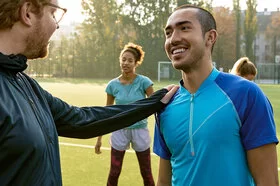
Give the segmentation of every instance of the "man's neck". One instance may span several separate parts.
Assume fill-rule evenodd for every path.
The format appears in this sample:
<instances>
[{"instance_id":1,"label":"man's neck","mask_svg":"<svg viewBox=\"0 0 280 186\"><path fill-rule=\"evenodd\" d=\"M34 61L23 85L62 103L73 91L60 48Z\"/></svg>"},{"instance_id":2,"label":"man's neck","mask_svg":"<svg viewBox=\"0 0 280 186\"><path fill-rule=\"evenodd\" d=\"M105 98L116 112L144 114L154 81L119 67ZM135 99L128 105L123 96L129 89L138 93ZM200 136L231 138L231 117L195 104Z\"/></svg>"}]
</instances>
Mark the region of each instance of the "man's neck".
<instances>
[{"instance_id":1,"label":"man's neck","mask_svg":"<svg viewBox=\"0 0 280 186\"><path fill-rule=\"evenodd\" d=\"M20 31L16 31L16 29L14 29L15 25L14 27L10 29L0 30L0 52L6 55L14 54L18 54L23 52L24 48L22 47L24 46L22 38L23 38L21 33Z\"/></svg>"},{"instance_id":2,"label":"man's neck","mask_svg":"<svg viewBox=\"0 0 280 186\"><path fill-rule=\"evenodd\" d=\"M182 72L182 78L184 83L184 87L192 94L196 92L204 81L210 74L213 68L212 64L210 62L209 65L203 67L196 70L191 71L187 72Z\"/></svg>"}]
</instances>

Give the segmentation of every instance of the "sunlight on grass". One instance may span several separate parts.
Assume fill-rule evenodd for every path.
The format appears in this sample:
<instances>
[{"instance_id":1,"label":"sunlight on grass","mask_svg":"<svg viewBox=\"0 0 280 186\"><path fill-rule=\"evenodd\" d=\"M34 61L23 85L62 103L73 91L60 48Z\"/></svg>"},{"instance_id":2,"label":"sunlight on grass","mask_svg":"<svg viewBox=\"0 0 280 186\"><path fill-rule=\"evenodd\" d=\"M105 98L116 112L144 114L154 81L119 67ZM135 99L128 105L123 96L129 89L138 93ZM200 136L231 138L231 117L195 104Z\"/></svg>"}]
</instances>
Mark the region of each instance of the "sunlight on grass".
<instances>
[{"instance_id":1,"label":"sunlight on grass","mask_svg":"<svg viewBox=\"0 0 280 186\"><path fill-rule=\"evenodd\" d=\"M110 150L102 150L102 155L97 155L94 153L94 149L90 148L74 147L60 145L61 160L63 180L64 186L90 186L88 185L101 186L106 185L109 170L110 160ZM51 93L51 94L64 100L70 104L80 106L104 106L106 101L105 87L108 80L71 80L67 79L59 80L45 80L39 79L40 85ZM124 186L141 186L143 185L135 153L126 153L124 161L123 168L119 181L119 185ZM280 122L280 85L260 85L260 86L270 100L273 106L277 128L277 134L280 135L280 127L278 127ZM96 142L95 138L87 140L66 138L60 137L60 142L79 144L94 146ZM152 156L152 167L154 179L156 180L158 168L158 156ZM169 84L179 84L176 82L163 82L159 83L155 81L154 89L157 90ZM152 141L153 139L154 121L154 117L152 116L148 118L149 124L149 128ZM110 148L109 141L110 134L108 134L103 137L103 147ZM279 155L280 153L280 148L278 144L277 149ZM278 162L280 162L280 158L278 158Z\"/></svg>"}]
</instances>

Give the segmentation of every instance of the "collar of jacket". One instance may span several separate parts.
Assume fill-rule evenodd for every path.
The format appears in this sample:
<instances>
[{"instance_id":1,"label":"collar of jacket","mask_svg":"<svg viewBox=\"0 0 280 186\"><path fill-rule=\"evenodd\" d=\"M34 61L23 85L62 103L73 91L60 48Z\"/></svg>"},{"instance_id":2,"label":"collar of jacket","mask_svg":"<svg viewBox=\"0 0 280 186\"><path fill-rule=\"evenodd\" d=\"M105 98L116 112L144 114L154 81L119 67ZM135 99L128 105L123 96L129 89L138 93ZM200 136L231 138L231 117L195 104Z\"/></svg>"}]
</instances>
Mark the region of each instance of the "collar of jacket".
<instances>
[{"instance_id":1,"label":"collar of jacket","mask_svg":"<svg viewBox=\"0 0 280 186\"><path fill-rule=\"evenodd\" d=\"M16 55L13 54L9 55L5 55L0 52L0 69L4 69L5 71L20 72L24 71L27 67L27 58L23 55L20 54Z\"/></svg>"}]
</instances>

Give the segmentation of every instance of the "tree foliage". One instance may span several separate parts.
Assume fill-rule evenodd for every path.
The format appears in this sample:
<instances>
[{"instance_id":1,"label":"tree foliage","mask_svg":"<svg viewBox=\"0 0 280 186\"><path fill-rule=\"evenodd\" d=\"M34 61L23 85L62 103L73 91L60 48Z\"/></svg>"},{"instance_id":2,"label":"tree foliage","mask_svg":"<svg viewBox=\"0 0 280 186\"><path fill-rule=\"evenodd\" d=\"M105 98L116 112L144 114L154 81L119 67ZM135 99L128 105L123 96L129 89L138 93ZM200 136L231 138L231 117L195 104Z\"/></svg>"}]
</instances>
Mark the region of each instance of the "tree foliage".
<instances>
[{"instance_id":1,"label":"tree foliage","mask_svg":"<svg viewBox=\"0 0 280 186\"><path fill-rule=\"evenodd\" d=\"M257 4L256 0L248 0L246 1L247 7L247 9L245 14L244 29L245 42L246 50L246 56L250 58L248 59L254 59L254 54L253 45L257 31L257 18L256 14L257 12L256 10Z\"/></svg>"},{"instance_id":2,"label":"tree foliage","mask_svg":"<svg viewBox=\"0 0 280 186\"><path fill-rule=\"evenodd\" d=\"M276 12L271 16L271 20L267 27L266 31L266 35L269 40L271 40L272 45L272 49L273 51L271 56L269 57L271 58L270 61L274 61L274 57L277 55L280 55L280 44L277 45L277 42L280 38L280 11Z\"/></svg>"},{"instance_id":3,"label":"tree foliage","mask_svg":"<svg viewBox=\"0 0 280 186\"><path fill-rule=\"evenodd\" d=\"M241 57L240 47L241 45L241 39L240 37L242 33L241 26L241 15L240 0L233 0L233 10L235 15L236 31L236 36L235 41L236 45L235 50L236 55L235 56L235 61Z\"/></svg>"},{"instance_id":4,"label":"tree foliage","mask_svg":"<svg viewBox=\"0 0 280 186\"><path fill-rule=\"evenodd\" d=\"M235 40L236 29L235 24L234 14L229 8L221 7L217 7L213 9L213 14L216 20L218 35L218 39L216 42L215 47L213 53L213 59L217 64L219 67L223 67L225 70L231 68L234 62L235 56L235 48L236 43L234 42Z\"/></svg>"},{"instance_id":5,"label":"tree foliage","mask_svg":"<svg viewBox=\"0 0 280 186\"><path fill-rule=\"evenodd\" d=\"M142 46L145 52L145 56L144 63L137 69L137 73L146 75L153 79L157 78L157 67L158 61L169 61L164 50L164 43L165 41L163 29L170 14L176 6L183 4L191 4L201 6L212 12L217 22L219 36L214 48L213 55L213 59L218 65L226 70L231 67L234 61L241 55L240 48L244 43L246 44L246 55L249 57L254 56L252 48L253 43L256 32L256 0L247 0L248 11L247 9L244 25L244 33L242 30L243 26L238 23L243 18L239 6L239 0L233 0L234 6L234 11L221 7L214 9L212 7L212 0L121 0L82 0L82 4L83 12L86 18L83 23L79 24L69 37L62 37L60 40L52 42L48 59L39 59L44 63L35 63L31 65L30 73L43 74L51 74L58 77L104 78L112 78L120 75L119 60L119 54L124 45L129 42L133 42ZM271 36L279 37L279 14L272 17L272 22L267 31ZM172 76L180 77L180 73L175 74L176 70L171 70ZM239 38L242 34L244 37L244 42ZM275 47L276 52L276 42Z\"/></svg>"}]
</instances>

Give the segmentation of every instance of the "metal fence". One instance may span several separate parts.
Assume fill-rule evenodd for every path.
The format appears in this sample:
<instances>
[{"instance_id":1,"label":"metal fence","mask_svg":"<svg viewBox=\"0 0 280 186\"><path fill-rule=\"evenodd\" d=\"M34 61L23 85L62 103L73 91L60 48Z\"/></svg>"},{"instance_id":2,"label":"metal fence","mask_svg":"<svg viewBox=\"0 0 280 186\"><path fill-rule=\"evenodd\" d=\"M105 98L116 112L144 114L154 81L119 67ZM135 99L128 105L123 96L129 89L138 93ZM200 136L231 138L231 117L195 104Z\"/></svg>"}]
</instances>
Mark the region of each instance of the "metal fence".
<instances>
[{"instance_id":1,"label":"metal fence","mask_svg":"<svg viewBox=\"0 0 280 186\"><path fill-rule=\"evenodd\" d=\"M256 83L265 84L280 84L280 63L258 63L256 66L258 71L257 76L255 80Z\"/></svg>"}]
</instances>

